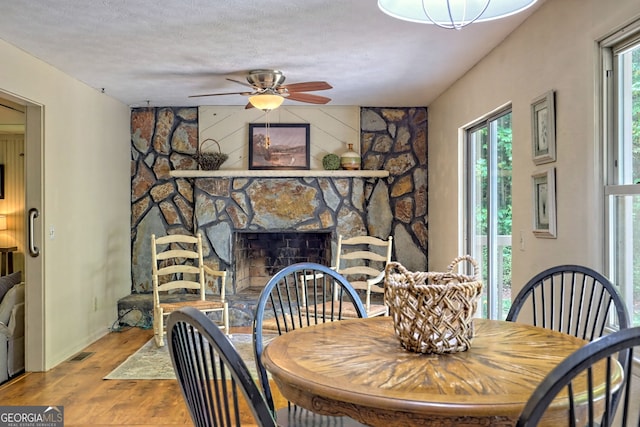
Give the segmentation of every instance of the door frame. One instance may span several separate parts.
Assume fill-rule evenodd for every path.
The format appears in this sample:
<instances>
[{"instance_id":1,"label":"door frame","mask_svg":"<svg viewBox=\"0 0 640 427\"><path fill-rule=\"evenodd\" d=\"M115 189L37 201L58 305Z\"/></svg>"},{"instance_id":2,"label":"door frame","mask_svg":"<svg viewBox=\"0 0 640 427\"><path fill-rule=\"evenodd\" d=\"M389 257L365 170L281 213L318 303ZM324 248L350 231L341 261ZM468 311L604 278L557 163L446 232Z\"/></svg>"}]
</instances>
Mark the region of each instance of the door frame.
<instances>
[{"instance_id":1,"label":"door frame","mask_svg":"<svg viewBox=\"0 0 640 427\"><path fill-rule=\"evenodd\" d=\"M17 95L0 90L0 98L4 98L26 107L24 144L25 154L25 190L24 247L26 248L24 257L25 305L25 368L26 372L44 371L46 367L45 347L46 343L46 314L44 278L44 259L42 246L44 243L43 192L44 138L44 106ZM28 212L32 209L36 209L39 214L33 223L33 230L29 230L29 217ZM30 243L39 248L39 254L35 256L29 256Z\"/></svg>"}]
</instances>

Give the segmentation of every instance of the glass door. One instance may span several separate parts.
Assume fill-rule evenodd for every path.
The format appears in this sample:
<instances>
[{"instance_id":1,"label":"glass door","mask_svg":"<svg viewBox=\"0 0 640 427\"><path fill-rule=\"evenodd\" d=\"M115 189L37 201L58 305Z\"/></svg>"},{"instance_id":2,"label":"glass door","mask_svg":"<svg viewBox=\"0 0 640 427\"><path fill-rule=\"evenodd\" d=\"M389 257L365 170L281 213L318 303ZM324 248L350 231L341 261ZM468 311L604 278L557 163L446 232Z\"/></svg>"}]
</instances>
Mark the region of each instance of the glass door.
<instances>
[{"instance_id":1,"label":"glass door","mask_svg":"<svg viewBox=\"0 0 640 427\"><path fill-rule=\"evenodd\" d=\"M493 319L504 319L509 309L511 301L512 209L511 189L512 185L512 151L511 110L499 113L467 130L468 175L467 184L467 251L479 263L484 284L481 316Z\"/></svg>"}]
</instances>

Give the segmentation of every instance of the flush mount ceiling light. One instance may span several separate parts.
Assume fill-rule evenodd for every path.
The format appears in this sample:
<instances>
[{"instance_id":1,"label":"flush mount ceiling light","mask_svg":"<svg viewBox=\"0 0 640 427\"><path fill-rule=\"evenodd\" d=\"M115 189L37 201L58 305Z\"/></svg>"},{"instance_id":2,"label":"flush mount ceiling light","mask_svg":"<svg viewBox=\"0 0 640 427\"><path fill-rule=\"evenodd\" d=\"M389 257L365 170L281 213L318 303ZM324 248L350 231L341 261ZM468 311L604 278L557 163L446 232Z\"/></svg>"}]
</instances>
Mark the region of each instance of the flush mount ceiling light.
<instances>
[{"instance_id":1,"label":"flush mount ceiling light","mask_svg":"<svg viewBox=\"0 0 640 427\"><path fill-rule=\"evenodd\" d=\"M537 0L378 0L378 6L384 13L399 19L419 23L434 24L440 27L450 29L458 29L475 22L484 22L509 16L520 12L535 4Z\"/></svg>"},{"instance_id":2,"label":"flush mount ceiling light","mask_svg":"<svg viewBox=\"0 0 640 427\"><path fill-rule=\"evenodd\" d=\"M271 93L261 93L263 94L254 95L249 97L249 102L256 108L267 111L276 109L282 104L284 100L283 96Z\"/></svg>"}]
</instances>

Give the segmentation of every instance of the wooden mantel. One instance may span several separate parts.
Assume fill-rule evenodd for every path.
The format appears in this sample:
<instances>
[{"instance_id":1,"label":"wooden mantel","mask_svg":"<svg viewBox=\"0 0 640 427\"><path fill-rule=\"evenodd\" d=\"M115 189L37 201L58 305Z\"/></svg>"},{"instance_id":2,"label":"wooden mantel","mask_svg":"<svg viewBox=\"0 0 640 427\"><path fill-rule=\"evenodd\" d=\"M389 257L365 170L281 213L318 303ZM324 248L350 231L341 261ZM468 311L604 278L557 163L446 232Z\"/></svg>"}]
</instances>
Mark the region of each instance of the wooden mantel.
<instances>
[{"instance_id":1,"label":"wooden mantel","mask_svg":"<svg viewBox=\"0 0 640 427\"><path fill-rule=\"evenodd\" d=\"M340 178L344 177L357 178L384 178L389 176L389 171L385 170L215 170L211 171L199 170L172 170L169 174L173 177L184 178L217 177L229 177L233 178L254 177L279 178L314 177L321 177Z\"/></svg>"}]
</instances>

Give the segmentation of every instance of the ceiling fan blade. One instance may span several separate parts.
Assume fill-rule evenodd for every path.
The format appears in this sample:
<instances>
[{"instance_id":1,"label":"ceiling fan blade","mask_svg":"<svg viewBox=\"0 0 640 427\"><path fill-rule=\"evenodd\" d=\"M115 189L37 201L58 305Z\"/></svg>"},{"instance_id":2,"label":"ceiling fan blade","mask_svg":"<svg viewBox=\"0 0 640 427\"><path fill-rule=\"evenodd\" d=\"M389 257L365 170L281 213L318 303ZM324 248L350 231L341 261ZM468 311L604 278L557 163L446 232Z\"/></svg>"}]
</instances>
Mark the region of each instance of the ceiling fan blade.
<instances>
[{"instance_id":1,"label":"ceiling fan blade","mask_svg":"<svg viewBox=\"0 0 640 427\"><path fill-rule=\"evenodd\" d=\"M229 78L226 78L226 80L240 84L246 86L253 88L253 86L247 82L245 82Z\"/></svg>"},{"instance_id":2,"label":"ceiling fan blade","mask_svg":"<svg viewBox=\"0 0 640 427\"><path fill-rule=\"evenodd\" d=\"M231 92L229 93L215 93L209 94L193 95L189 96L189 98L200 97L217 96L224 95L243 95L247 96L252 94L252 92Z\"/></svg>"},{"instance_id":3,"label":"ceiling fan blade","mask_svg":"<svg viewBox=\"0 0 640 427\"><path fill-rule=\"evenodd\" d=\"M322 81L315 81L313 82L305 82L297 83L282 85L278 88L284 88L291 92L306 92L323 90L332 89L332 86L326 82Z\"/></svg>"},{"instance_id":4,"label":"ceiling fan blade","mask_svg":"<svg viewBox=\"0 0 640 427\"><path fill-rule=\"evenodd\" d=\"M289 93L289 94L285 99L308 103L317 104L327 104L331 99L326 97L310 94L298 92Z\"/></svg>"},{"instance_id":5,"label":"ceiling fan blade","mask_svg":"<svg viewBox=\"0 0 640 427\"><path fill-rule=\"evenodd\" d=\"M246 104L245 109L255 108L254 107L250 102Z\"/></svg>"}]
</instances>

